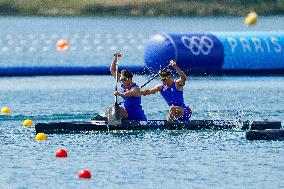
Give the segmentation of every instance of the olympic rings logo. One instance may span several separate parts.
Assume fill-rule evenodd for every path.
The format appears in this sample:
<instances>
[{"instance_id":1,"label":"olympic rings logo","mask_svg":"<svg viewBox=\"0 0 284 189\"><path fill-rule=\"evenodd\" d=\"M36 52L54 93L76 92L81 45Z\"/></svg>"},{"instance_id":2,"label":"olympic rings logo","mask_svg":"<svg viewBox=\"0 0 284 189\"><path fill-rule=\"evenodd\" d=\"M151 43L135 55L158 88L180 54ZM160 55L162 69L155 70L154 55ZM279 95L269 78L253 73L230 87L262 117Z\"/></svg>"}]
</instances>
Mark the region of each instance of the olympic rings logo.
<instances>
[{"instance_id":1,"label":"olympic rings logo","mask_svg":"<svg viewBox=\"0 0 284 189\"><path fill-rule=\"evenodd\" d=\"M192 54L197 55L201 54L206 55L207 55L210 53L211 49L214 45L214 43L212 39L207 36L200 36L202 37L194 36L190 37L186 36L182 36L181 39L182 42L184 46L190 50Z\"/></svg>"}]
</instances>

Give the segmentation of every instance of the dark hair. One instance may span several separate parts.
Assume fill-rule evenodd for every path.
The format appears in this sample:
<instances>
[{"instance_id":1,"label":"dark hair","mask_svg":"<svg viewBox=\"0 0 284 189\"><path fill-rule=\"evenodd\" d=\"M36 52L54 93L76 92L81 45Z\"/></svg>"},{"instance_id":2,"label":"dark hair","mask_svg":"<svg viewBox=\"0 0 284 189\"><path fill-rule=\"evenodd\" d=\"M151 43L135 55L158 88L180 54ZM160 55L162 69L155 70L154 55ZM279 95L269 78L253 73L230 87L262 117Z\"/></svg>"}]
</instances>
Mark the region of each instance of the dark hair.
<instances>
[{"instance_id":1,"label":"dark hair","mask_svg":"<svg viewBox=\"0 0 284 189\"><path fill-rule=\"evenodd\" d=\"M127 78L133 78L133 73L131 71L127 70L122 70L121 73L121 75Z\"/></svg>"},{"instance_id":2,"label":"dark hair","mask_svg":"<svg viewBox=\"0 0 284 189\"><path fill-rule=\"evenodd\" d=\"M171 71L167 69L167 70L162 71L159 75L161 76L159 77L163 77L172 76L172 75Z\"/></svg>"}]
</instances>

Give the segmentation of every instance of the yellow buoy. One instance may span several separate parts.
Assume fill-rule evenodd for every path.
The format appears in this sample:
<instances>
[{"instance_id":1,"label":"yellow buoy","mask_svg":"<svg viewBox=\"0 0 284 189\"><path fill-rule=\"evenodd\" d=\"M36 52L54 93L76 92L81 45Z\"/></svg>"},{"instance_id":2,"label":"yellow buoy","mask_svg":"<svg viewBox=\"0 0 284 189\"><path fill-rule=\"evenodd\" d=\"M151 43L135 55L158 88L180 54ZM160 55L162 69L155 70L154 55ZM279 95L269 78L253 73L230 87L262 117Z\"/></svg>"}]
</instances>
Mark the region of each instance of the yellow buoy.
<instances>
[{"instance_id":1,"label":"yellow buoy","mask_svg":"<svg viewBox=\"0 0 284 189\"><path fill-rule=\"evenodd\" d=\"M245 21L244 21L247 26L250 26L256 24L258 15L257 14L257 13L253 11L251 12L246 16Z\"/></svg>"},{"instance_id":2,"label":"yellow buoy","mask_svg":"<svg viewBox=\"0 0 284 189\"><path fill-rule=\"evenodd\" d=\"M35 138L37 140L46 140L46 135L43 133L38 133Z\"/></svg>"},{"instance_id":3,"label":"yellow buoy","mask_svg":"<svg viewBox=\"0 0 284 189\"><path fill-rule=\"evenodd\" d=\"M24 126L32 126L33 123L32 120L28 119L26 120L21 124Z\"/></svg>"},{"instance_id":4,"label":"yellow buoy","mask_svg":"<svg viewBox=\"0 0 284 189\"><path fill-rule=\"evenodd\" d=\"M5 106L7 107L3 107L1 110L1 113L6 113L4 114L9 113L11 112L9 108L10 107Z\"/></svg>"}]
</instances>

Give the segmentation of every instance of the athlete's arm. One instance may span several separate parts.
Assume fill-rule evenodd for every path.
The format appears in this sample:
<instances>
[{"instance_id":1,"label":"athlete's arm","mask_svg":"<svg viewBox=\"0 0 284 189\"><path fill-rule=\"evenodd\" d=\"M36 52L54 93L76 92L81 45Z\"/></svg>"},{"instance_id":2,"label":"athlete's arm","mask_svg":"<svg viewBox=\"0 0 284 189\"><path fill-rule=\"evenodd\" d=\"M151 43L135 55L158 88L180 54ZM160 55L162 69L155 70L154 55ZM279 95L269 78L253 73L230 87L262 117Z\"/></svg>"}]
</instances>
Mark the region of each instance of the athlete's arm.
<instances>
[{"instance_id":1,"label":"athlete's arm","mask_svg":"<svg viewBox=\"0 0 284 189\"><path fill-rule=\"evenodd\" d=\"M149 95L154 94L159 91L161 91L162 87L162 84L158 84L160 85L156 85L155 87L148 89L143 90L141 91L141 95L145 96Z\"/></svg>"},{"instance_id":2,"label":"athlete's arm","mask_svg":"<svg viewBox=\"0 0 284 189\"><path fill-rule=\"evenodd\" d=\"M180 78L176 80L177 85L180 87L184 86L185 85L186 77L185 73L178 67L175 61L171 60L170 63L170 64L176 71L180 77Z\"/></svg>"},{"instance_id":3,"label":"athlete's arm","mask_svg":"<svg viewBox=\"0 0 284 189\"><path fill-rule=\"evenodd\" d=\"M140 88L138 87L133 87L131 90L123 93L121 93L117 91L115 91L114 95L120 96L123 97L133 97L131 96L137 97L141 96Z\"/></svg>"},{"instance_id":4,"label":"athlete's arm","mask_svg":"<svg viewBox=\"0 0 284 189\"><path fill-rule=\"evenodd\" d=\"M114 58L111 64L110 71L111 71L111 75L113 75L116 79L116 71L117 73L118 71L117 76L119 78L121 74L120 74L117 69L117 62L121 56L121 53L117 52L114 54Z\"/></svg>"}]
</instances>

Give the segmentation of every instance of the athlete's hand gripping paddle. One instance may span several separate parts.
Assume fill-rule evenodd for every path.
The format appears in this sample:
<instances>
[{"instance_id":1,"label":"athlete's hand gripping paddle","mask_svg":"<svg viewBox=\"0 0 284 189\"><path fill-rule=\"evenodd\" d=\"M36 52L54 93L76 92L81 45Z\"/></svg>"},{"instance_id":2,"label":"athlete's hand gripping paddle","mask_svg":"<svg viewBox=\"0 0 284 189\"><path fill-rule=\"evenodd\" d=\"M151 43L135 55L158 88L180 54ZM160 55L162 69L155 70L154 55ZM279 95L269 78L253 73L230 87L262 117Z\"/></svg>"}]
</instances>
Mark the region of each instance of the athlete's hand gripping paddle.
<instances>
[{"instance_id":1,"label":"athlete's hand gripping paddle","mask_svg":"<svg viewBox=\"0 0 284 189\"><path fill-rule=\"evenodd\" d=\"M141 86L140 88L143 88L144 87L154 79L159 76L159 74L167 69L172 65L170 64L169 64L161 70L150 79Z\"/></svg>"}]
</instances>

